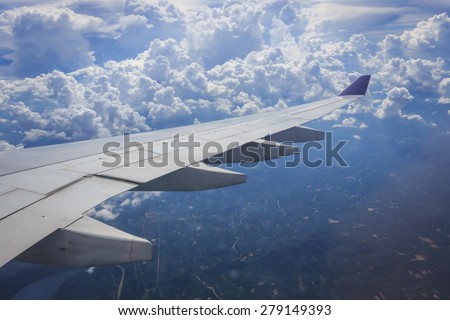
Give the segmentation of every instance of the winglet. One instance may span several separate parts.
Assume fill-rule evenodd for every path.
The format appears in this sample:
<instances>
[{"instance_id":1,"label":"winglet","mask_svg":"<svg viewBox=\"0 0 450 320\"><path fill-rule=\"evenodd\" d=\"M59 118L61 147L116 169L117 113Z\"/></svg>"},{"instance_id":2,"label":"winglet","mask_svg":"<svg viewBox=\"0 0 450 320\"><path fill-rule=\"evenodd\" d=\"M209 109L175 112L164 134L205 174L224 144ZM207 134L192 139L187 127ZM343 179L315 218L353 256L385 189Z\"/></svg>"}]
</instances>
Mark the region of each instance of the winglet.
<instances>
[{"instance_id":1,"label":"winglet","mask_svg":"<svg viewBox=\"0 0 450 320\"><path fill-rule=\"evenodd\" d=\"M361 95L361 96L365 95L367 90L371 75L365 75L361 76L339 94L339 96L357 95Z\"/></svg>"}]
</instances>

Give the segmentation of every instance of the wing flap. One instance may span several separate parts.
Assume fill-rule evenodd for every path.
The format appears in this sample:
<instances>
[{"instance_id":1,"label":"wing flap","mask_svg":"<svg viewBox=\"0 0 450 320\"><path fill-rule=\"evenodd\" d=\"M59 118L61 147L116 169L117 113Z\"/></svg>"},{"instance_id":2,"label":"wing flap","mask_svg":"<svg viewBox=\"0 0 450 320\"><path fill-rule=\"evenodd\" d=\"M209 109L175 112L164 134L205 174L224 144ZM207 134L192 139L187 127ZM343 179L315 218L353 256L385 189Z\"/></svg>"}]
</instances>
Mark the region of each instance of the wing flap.
<instances>
[{"instance_id":1,"label":"wing flap","mask_svg":"<svg viewBox=\"0 0 450 320\"><path fill-rule=\"evenodd\" d=\"M204 190L224 187L244 183L246 182L246 175L241 173L231 171L206 165L202 163L196 163L195 165L183 168L140 185L132 191L185 191Z\"/></svg>"},{"instance_id":2,"label":"wing flap","mask_svg":"<svg viewBox=\"0 0 450 320\"><path fill-rule=\"evenodd\" d=\"M152 256L152 246L149 241L132 235L119 230L84 215L83 217L64 229L59 229L40 241L17 257L16 260L26 262L46 264L66 266L93 266L119 264L151 260Z\"/></svg>"},{"instance_id":3,"label":"wing flap","mask_svg":"<svg viewBox=\"0 0 450 320\"><path fill-rule=\"evenodd\" d=\"M306 127L297 126L272 134L271 134L264 138L271 141L284 142L293 142L298 143L311 141L315 141L324 140L325 132Z\"/></svg>"},{"instance_id":4,"label":"wing flap","mask_svg":"<svg viewBox=\"0 0 450 320\"><path fill-rule=\"evenodd\" d=\"M291 155L299 152L299 148L289 145L261 139L258 140L250 142L204 160L205 164L219 165L225 163L234 163L257 162L268 160Z\"/></svg>"},{"instance_id":5,"label":"wing flap","mask_svg":"<svg viewBox=\"0 0 450 320\"><path fill-rule=\"evenodd\" d=\"M96 177L90 177L76 183L7 217L2 220L0 224L0 242L2 246L0 253L0 267L53 232L58 229L66 227L83 216L83 213L100 203L113 196L137 186L126 182L117 181L113 181Z\"/></svg>"}]
</instances>

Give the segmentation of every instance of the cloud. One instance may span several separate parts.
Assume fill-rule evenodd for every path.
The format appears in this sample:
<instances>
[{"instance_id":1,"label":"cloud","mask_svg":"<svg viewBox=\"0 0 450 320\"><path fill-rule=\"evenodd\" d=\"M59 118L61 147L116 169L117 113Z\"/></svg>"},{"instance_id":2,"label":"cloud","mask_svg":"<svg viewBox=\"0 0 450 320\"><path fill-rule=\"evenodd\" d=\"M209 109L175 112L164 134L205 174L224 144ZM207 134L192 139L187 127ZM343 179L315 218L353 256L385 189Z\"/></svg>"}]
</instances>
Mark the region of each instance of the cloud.
<instances>
[{"instance_id":1,"label":"cloud","mask_svg":"<svg viewBox=\"0 0 450 320\"><path fill-rule=\"evenodd\" d=\"M54 70L72 71L93 64L95 60L94 54L90 51L89 42L83 34L97 30L103 25L101 19L86 15L78 14L67 8L58 8L51 6L42 6L38 7L24 7L3 12L0 16L0 32L4 38L0 48L13 50L7 57L13 61L6 69L8 74L21 77L34 76Z\"/></svg>"},{"instance_id":2,"label":"cloud","mask_svg":"<svg viewBox=\"0 0 450 320\"><path fill-rule=\"evenodd\" d=\"M54 142L60 142L86 139L120 134L124 132L133 132L146 131L151 128L145 123L146 118L134 110L127 101L121 101L120 91L109 83L109 79L105 75L105 69L100 69L95 77L88 82L81 81L86 71L79 71L73 75L68 75L58 71L33 78L10 81L0 81L0 89L3 93L0 102L0 116L4 119L15 124L16 128L21 130L25 142L37 142L41 141ZM80 81L74 77L80 77Z\"/></svg>"},{"instance_id":3,"label":"cloud","mask_svg":"<svg viewBox=\"0 0 450 320\"><path fill-rule=\"evenodd\" d=\"M338 124L332 126L334 127L342 127L357 128L358 126L356 124L356 118L352 117L347 118L343 119L341 124Z\"/></svg>"},{"instance_id":4,"label":"cloud","mask_svg":"<svg viewBox=\"0 0 450 320\"><path fill-rule=\"evenodd\" d=\"M386 58L390 58L402 56L421 59L440 58L446 58L450 45L450 19L446 12L432 17L425 21L419 22L415 28L405 31L400 35L389 35L379 44L381 51L380 53Z\"/></svg>"},{"instance_id":5,"label":"cloud","mask_svg":"<svg viewBox=\"0 0 450 320\"><path fill-rule=\"evenodd\" d=\"M301 35L305 30L307 23L300 4L296 2L287 2L279 11L277 15L275 11L272 15L266 13L266 16L272 16L270 28L268 22L264 25L264 29L268 29L268 33L270 37L269 41L266 40L266 43L269 42L271 46L288 46L295 43L295 38Z\"/></svg>"},{"instance_id":6,"label":"cloud","mask_svg":"<svg viewBox=\"0 0 450 320\"><path fill-rule=\"evenodd\" d=\"M59 141L70 140L67 136L65 132L48 131L40 129L30 129L32 130L25 131L24 134L24 139L23 137L24 142L34 142L42 140Z\"/></svg>"},{"instance_id":7,"label":"cloud","mask_svg":"<svg viewBox=\"0 0 450 320\"><path fill-rule=\"evenodd\" d=\"M406 87L410 90L425 91L435 91L445 72L445 61L439 58L437 60L411 59L405 60L402 58L393 58L386 62L384 62L380 72L378 73L384 86L387 88L392 88L396 86L402 86Z\"/></svg>"},{"instance_id":8,"label":"cloud","mask_svg":"<svg viewBox=\"0 0 450 320\"><path fill-rule=\"evenodd\" d=\"M450 102L450 78L446 78L442 80L439 85L439 91L441 95L438 102L442 104L449 104Z\"/></svg>"},{"instance_id":9,"label":"cloud","mask_svg":"<svg viewBox=\"0 0 450 320\"><path fill-rule=\"evenodd\" d=\"M403 113L402 118L409 120L423 121L421 120L423 120L422 116L417 114L404 114ZM434 126L436 125L431 124Z\"/></svg>"},{"instance_id":10,"label":"cloud","mask_svg":"<svg viewBox=\"0 0 450 320\"><path fill-rule=\"evenodd\" d=\"M86 214L91 217L100 219L105 221L109 221L117 219L123 212L128 212L132 209L144 205L148 201L156 198L161 196L161 192L126 192L108 200L104 203L88 211Z\"/></svg>"},{"instance_id":11,"label":"cloud","mask_svg":"<svg viewBox=\"0 0 450 320\"><path fill-rule=\"evenodd\" d=\"M130 57L145 50L150 42L155 39L159 39L164 40L170 38L181 40L186 32L184 17L181 11L175 6L168 1L162 0L155 1L145 0L125 0L123 7L123 16L120 17L119 29L115 38L122 54L126 53L126 56Z\"/></svg>"},{"instance_id":12,"label":"cloud","mask_svg":"<svg viewBox=\"0 0 450 320\"><path fill-rule=\"evenodd\" d=\"M141 206L144 202L150 199L153 199L161 196L161 192L148 192L144 193L138 192L133 192L130 198L127 199L131 199L130 205L133 207L137 207Z\"/></svg>"},{"instance_id":13,"label":"cloud","mask_svg":"<svg viewBox=\"0 0 450 320\"><path fill-rule=\"evenodd\" d=\"M76 54L105 58L109 55L113 60L95 64L93 60L80 66L67 65L81 60L66 58L64 50L54 54L66 59L59 71L50 71L34 77L0 80L0 117L3 123L16 132L15 136L28 144L72 141L193 123L260 112L294 105L336 95L349 83L361 74L373 74L370 90L375 100L366 99L326 116L324 120L338 121L342 114L346 117L335 126L365 129L366 123L357 120L359 113L373 113L380 119L391 116L400 116L406 119L420 119L420 114L402 114L402 108L415 96L439 94L440 102L448 101L449 66L445 55L448 24L447 14L436 15L410 30L387 36L377 44L367 29L374 24L386 25L379 16L384 13L394 16L400 9L380 6L372 9L360 1L355 8L340 2L327 6L320 4L304 4L288 1L229 1L220 7L205 7L181 11L166 1L125 1L122 7L116 3L108 14L94 6L81 12L82 4L76 1L70 8L54 8L47 13L41 8L21 8L4 11L0 25L7 39L4 45L14 51L15 36L12 21L29 19L32 26L39 21L54 31L55 39L63 36L56 29L61 20L67 22L62 31L77 35L66 47ZM338 9L356 10L352 21L362 29L351 29L343 14ZM36 28L37 38L42 43L45 31ZM425 52L428 43L435 49L434 55ZM333 38L318 35L337 31ZM322 19L331 9L330 22ZM395 93L400 88L407 89L407 93ZM108 43L108 50L101 44ZM354 34L355 30L366 34ZM9 142L9 136L1 138ZM72 50L72 45L81 45Z\"/></svg>"},{"instance_id":14,"label":"cloud","mask_svg":"<svg viewBox=\"0 0 450 320\"><path fill-rule=\"evenodd\" d=\"M363 122L358 122L356 118L354 117L349 117L342 120L341 124L336 124L332 126L335 127L340 127L355 128L364 129L368 127L368 125ZM330 118L326 120L337 120L337 118Z\"/></svg>"},{"instance_id":15,"label":"cloud","mask_svg":"<svg viewBox=\"0 0 450 320\"><path fill-rule=\"evenodd\" d=\"M312 38L320 38L328 40L339 38L346 38L356 33L364 33L373 31L376 27L390 23L398 19L401 15L398 9L394 8L368 6L366 2L357 3L353 2L349 5L348 3L335 3L326 2L322 3L318 3L304 10L308 20L306 31L303 37L306 40Z\"/></svg>"},{"instance_id":16,"label":"cloud","mask_svg":"<svg viewBox=\"0 0 450 320\"><path fill-rule=\"evenodd\" d=\"M385 87L389 89L402 86L407 88L411 91L420 91L424 92L437 91L439 84L444 77L449 74L447 56L450 49L450 19L445 12L434 16L425 21L418 23L416 27L410 30L405 31L399 35L387 35L384 40L378 43L379 50L374 60L374 64L378 65L381 70L378 75Z\"/></svg>"},{"instance_id":17,"label":"cloud","mask_svg":"<svg viewBox=\"0 0 450 320\"><path fill-rule=\"evenodd\" d=\"M220 8L201 8L197 14L190 17L190 20L187 26L186 37L184 45L195 59L202 62L208 68L209 68L235 58L244 58L249 52L260 50L264 44L263 33L263 28L260 22L261 15L263 11L259 5L255 2L242 3L233 1L228 1Z\"/></svg>"},{"instance_id":18,"label":"cloud","mask_svg":"<svg viewBox=\"0 0 450 320\"><path fill-rule=\"evenodd\" d=\"M407 88L401 87L395 87L387 93L387 97L383 100L380 106L381 107L376 110L375 114L377 117L382 119L388 117L400 117L409 116L403 114L401 109L414 99L414 98L410 93Z\"/></svg>"},{"instance_id":19,"label":"cloud","mask_svg":"<svg viewBox=\"0 0 450 320\"><path fill-rule=\"evenodd\" d=\"M11 103L9 97L8 97L0 103L0 115L2 118L2 122L8 122L13 124L19 130L26 130L33 127L38 128L45 126L46 122L38 112L34 112L21 101L17 103Z\"/></svg>"},{"instance_id":20,"label":"cloud","mask_svg":"<svg viewBox=\"0 0 450 320\"><path fill-rule=\"evenodd\" d=\"M119 215L118 213L114 212L115 211L116 211L115 207L111 204L103 204L86 212L86 216L87 215L91 217L105 221L111 221L116 219Z\"/></svg>"},{"instance_id":21,"label":"cloud","mask_svg":"<svg viewBox=\"0 0 450 320\"><path fill-rule=\"evenodd\" d=\"M13 145L4 140L0 140L0 151L9 151L23 148L23 145Z\"/></svg>"},{"instance_id":22,"label":"cloud","mask_svg":"<svg viewBox=\"0 0 450 320\"><path fill-rule=\"evenodd\" d=\"M131 206L132 209L143 205L147 201L159 197L161 194L161 192L127 192L119 195L106 201L102 204L86 212L86 215L105 221L111 221L117 219L121 213L129 211Z\"/></svg>"},{"instance_id":23,"label":"cloud","mask_svg":"<svg viewBox=\"0 0 450 320\"><path fill-rule=\"evenodd\" d=\"M161 194L161 192L144 192L146 193L138 192L129 192L108 201L112 202L110 203L119 204L120 208L125 208L125 210L128 210L127 206L136 207L141 206L145 201L159 197Z\"/></svg>"},{"instance_id":24,"label":"cloud","mask_svg":"<svg viewBox=\"0 0 450 320\"><path fill-rule=\"evenodd\" d=\"M89 274L93 274L95 271L96 267L90 267L86 269L85 268L85 272Z\"/></svg>"}]
</instances>

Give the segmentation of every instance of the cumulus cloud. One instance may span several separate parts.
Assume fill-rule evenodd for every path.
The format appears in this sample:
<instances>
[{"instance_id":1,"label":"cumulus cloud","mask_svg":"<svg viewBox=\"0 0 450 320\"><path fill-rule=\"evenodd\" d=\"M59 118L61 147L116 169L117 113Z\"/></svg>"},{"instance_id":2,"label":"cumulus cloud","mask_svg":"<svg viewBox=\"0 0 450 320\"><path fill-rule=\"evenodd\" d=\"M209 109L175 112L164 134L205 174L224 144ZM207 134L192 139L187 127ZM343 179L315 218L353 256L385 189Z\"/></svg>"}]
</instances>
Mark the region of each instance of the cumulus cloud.
<instances>
[{"instance_id":1,"label":"cumulus cloud","mask_svg":"<svg viewBox=\"0 0 450 320\"><path fill-rule=\"evenodd\" d=\"M382 42L378 43L381 50L380 54L387 58L392 58L401 56L419 59L441 58L445 58L448 52L450 40L450 19L445 11L444 13L434 16L425 21L419 22L414 29L404 31L401 35L388 35Z\"/></svg>"},{"instance_id":2,"label":"cumulus cloud","mask_svg":"<svg viewBox=\"0 0 450 320\"><path fill-rule=\"evenodd\" d=\"M417 114L404 114L403 113L402 118L409 120L423 121L421 120L423 120L422 116ZM436 126L436 124L432 123L431 124L432 126Z\"/></svg>"},{"instance_id":3,"label":"cumulus cloud","mask_svg":"<svg viewBox=\"0 0 450 320\"><path fill-rule=\"evenodd\" d=\"M356 122L356 118L352 117L348 117L348 118L343 119L341 124L333 125L333 127L342 127L357 128Z\"/></svg>"},{"instance_id":4,"label":"cumulus cloud","mask_svg":"<svg viewBox=\"0 0 450 320\"><path fill-rule=\"evenodd\" d=\"M379 7L370 9L362 2L351 9L356 13L349 23L338 9L346 9L349 5L339 1L329 6L288 1L227 1L223 6L198 8L182 11L167 1L128 0L108 14L100 10L76 11L83 6L72 5L71 9L55 8L47 12L41 7L8 10L1 14L0 33L6 37L1 45L12 52L13 63L6 67L20 75L17 60L24 67L33 61L18 60L18 41L32 41L32 35L15 33L15 24L24 30L25 21L38 26L35 30L39 48L52 45L67 31L69 43L59 51L54 51L55 58L41 64L45 73L34 77L0 80L0 120L26 143L64 142L140 131L267 111L333 96L361 74L373 74L371 89L375 98L371 103L368 99L326 116L325 120L339 121L336 126L365 129L367 124L358 120L358 113L373 113L379 118L398 116L408 119L421 119L420 114L405 114L401 109L415 97L425 93L439 95L441 104L449 100L449 68L446 56L449 18L446 14L439 14L406 31L384 37L377 44L365 28L378 24L383 25L398 14L398 8ZM53 32L49 43L43 40L44 24ZM102 56L114 59L95 65L94 57ZM30 72L37 74L38 70L30 66ZM362 29L349 28L352 23ZM383 22L382 13L390 18ZM366 34L352 34L359 30ZM108 43L108 50L101 44ZM323 19L329 13L330 20ZM63 21L65 26L57 29ZM327 34L336 34L330 39Z\"/></svg>"},{"instance_id":5,"label":"cumulus cloud","mask_svg":"<svg viewBox=\"0 0 450 320\"><path fill-rule=\"evenodd\" d=\"M129 212L130 209L138 207L144 205L148 201L156 198L160 196L162 192L126 192L108 200L94 208L93 208L86 212L86 215L105 221L111 221L116 219L124 212Z\"/></svg>"},{"instance_id":6,"label":"cumulus cloud","mask_svg":"<svg viewBox=\"0 0 450 320\"><path fill-rule=\"evenodd\" d=\"M253 9L248 7L244 4L230 1L220 8L205 8L196 16L191 17L192 21L188 24L187 29L185 44L192 56L199 60L208 68L234 58L243 58L252 51L261 49L263 44L262 33L262 28L258 18L257 6Z\"/></svg>"},{"instance_id":7,"label":"cumulus cloud","mask_svg":"<svg viewBox=\"0 0 450 320\"><path fill-rule=\"evenodd\" d=\"M95 60L94 54L90 51L89 43L83 34L99 29L102 23L101 19L86 15L78 14L67 8L58 8L51 6L42 6L38 7L24 7L4 12L0 16L0 28L2 36L2 43L0 43L0 49L9 49L13 51L7 57L13 61L7 69L7 73L18 76L34 76L57 69L65 71L70 71L93 64Z\"/></svg>"},{"instance_id":8,"label":"cumulus cloud","mask_svg":"<svg viewBox=\"0 0 450 320\"><path fill-rule=\"evenodd\" d=\"M164 0L153 1L149 0L124 0L123 11L124 15L120 17L119 27L115 38L120 48L123 55L130 56L144 51L152 40L157 39L166 40L164 39L173 38L179 40L183 38L186 29L183 14L178 8L168 1Z\"/></svg>"},{"instance_id":9,"label":"cumulus cloud","mask_svg":"<svg viewBox=\"0 0 450 320\"><path fill-rule=\"evenodd\" d=\"M23 145L13 145L4 140L0 140L0 151L9 151L23 148Z\"/></svg>"},{"instance_id":10,"label":"cumulus cloud","mask_svg":"<svg viewBox=\"0 0 450 320\"><path fill-rule=\"evenodd\" d=\"M368 125L366 123L362 122L359 126L360 129L364 129L368 128Z\"/></svg>"},{"instance_id":11,"label":"cumulus cloud","mask_svg":"<svg viewBox=\"0 0 450 320\"><path fill-rule=\"evenodd\" d=\"M145 122L146 118L137 112L125 101L121 101L119 90L111 85L108 78L104 74L106 70L102 69L96 76L94 81L86 83L82 81L84 71L78 71L75 75L70 75L57 71L39 76L33 79L28 79L9 81L0 81L0 89L3 93L3 97L0 101L0 117L14 124L16 128L21 130L25 142L45 141L50 142L61 142L116 135L126 132L137 132L151 129ZM75 78L79 76L80 82Z\"/></svg>"},{"instance_id":12,"label":"cumulus cloud","mask_svg":"<svg viewBox=\"0 0 450 320\"><path fill-rule=\"evenodd\" d=\"M45 121L39 113L33 111L29 108L21 101L16 104L12 104L0 106L0 112L4 118L9 118L11 122L17 125L17 127L22 129L26 129L30 127L41 127L45 125Z\"/></svg>"},{"instance_id":13,"label":"cumulus cloud","mask_svg":"<svg viewBox=\"0 0 450 320\"><path fill-rule=\"evenodd\" d=\"M407 88L401 87L395 87L388 92L386 98L382 102L379 108L376 110L375 115L380 118L393 117L404 117L404 116L408 117L409 116L402 113L402 108L414 99L414 98L410 93Z\"/></svg>"},{"instance_id":14,"label":"cumulus cloud","mask_svg":"<svg viewBox=\"0 0 450 320\"><path fill-rule=\"evenodd\" d=\"M411 91L416 90L426 92L434 91L435 92L443 78L449 74L447 57L448 53L450 40L450 19L446 13L442 13L434 16L425 21L418 23L416 27L410 30L405 31L399 35L388 35L378 44L379 50L373 63L380 67L379 77L385 87L389 89L402 86L406 87Z\"/></svg>"},{"instance_id":15,"label":"cumulus cloud","mask_svg":"<svg viewBox=\"0 0 450 320\"><path fill-rule=\"evenodd\" d=\"M438 102L442 104L449 104L450 102L450 78L446 78L442 80L439 85L439 92L441 95Z\"/></svg>"},{"instance_id":16,"label":"cumulus cloud","mask_svg":"<svg viewBox=\"0 0 450 320\"><path fill-rule=\"evenodd\" d=\"M133 207L133 208L141 206L144 202L150 199L153 199L160 196L162 192L144 192L146 193L138 192L130 192L119 196L116 198L109 201L112 203L118 204L119 208L123 208L127 211L129 206Z\"/></svg>"},{"instance_id":17,"label":"cumulus cloud","mask_svg":"<svg viewBox=\"0 0 450 320\"><path fill-rule=\"evenodd\" d=\"M355 128L364 129L368 127L364 122L358 122L356 118L354 117L349 117L344 119L340 122L342 123L333 125L333 127L340 127Z\"/></svg>"},{"instance_id":18,"label":"cumulus cloud","mask_svg":"<svg viewBox=\"0 0 450 320\"><path fill-rule=\"evenodd\" d=\"M277 2L268 0L264 1L249 0L244 2L234 1L226 1L222 7L207 8L207 7L199 8L195 15L187 16L187 24L186 37L183 44L194 58L201 62L208 68L215 66L236 58L245 58L251 51L259 51L267 44L275 45L280 43L296 41L293 38L302 32L304 23L299 4L287 0Z\"/></svg>"},{"instance_id":19,"label":"cumulus cloud","mask_svg":"<svg viewBox=\"0 0 450 320\"><path fill-rule=\"evenodd\" d=\"M91 217L105 221L110 221L115 220L118 216L119 215L116 211L115 207L111 204L106 203L101 205L86 212L86 216L87 215Z\"/></svg>"},{"instance_id":20,"label":"cumulus cloud","mask_svg":"<svg viewBox=\"0 0 450 320\"><path fill-rule=\"evenodd\" d=\"M402 58L393 58L383 64L382 68L379 73L382 82L385 87L390 88L397 86L403 86L413 90L426 91L435 90L435 89L441 80L443 75L446 73L445 68L445 62L443 59L439 58L435 60L417 59L410 59L406 60Z\"/></svg>"},{"instance_id":21,"label":"cumulus cloud","mask_svg":"<svg viewBox=\"0 0 450 320\"><path fill-rule=\"evenodd\" d=\"M69 141L70 139L68 137L65 132L48 131L41 129L30 129L32 130L25 131L23 141L26 142L47 141Z\"/></svg>"}]
</instances>

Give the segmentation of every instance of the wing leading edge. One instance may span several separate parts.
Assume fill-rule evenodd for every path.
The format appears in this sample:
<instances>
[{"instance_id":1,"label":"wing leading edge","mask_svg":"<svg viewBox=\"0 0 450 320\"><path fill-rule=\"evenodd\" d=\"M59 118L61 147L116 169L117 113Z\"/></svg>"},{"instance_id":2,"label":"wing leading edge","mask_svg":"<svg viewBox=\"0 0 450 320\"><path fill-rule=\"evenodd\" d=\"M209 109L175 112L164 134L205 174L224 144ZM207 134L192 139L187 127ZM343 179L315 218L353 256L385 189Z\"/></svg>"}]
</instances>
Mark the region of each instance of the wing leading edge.
<instances>
[{"instance_id":1,"label":"wing leading edge","mask_svg":"<svg viewBox=\"0 0 450 320\"><path fill-rule=\"evenodd\" d=\"M104 153L102 147L108 142L119 142L118 138L87 141L0 153L0 266L14 259L28 262L61 265L86 266L114 264L150 260L152 255L152 247L149 241L123 232L106 225L84 215L89 209L116 195L129 190L140 191L178 191L201 190L228 186L245 182L245 175L214 167L215 162L262 161L288 155L298 151L294 146L283 144L284 141L301 142L323 139L324 133L301 125L319 118L364 96L371 76L361 76L336 97L277 111L152 132L130 135L130 139L142 146L126 150L122 144ZM129 161L126 165L121 163L111 168L104 167L105 161L124 156L127 150ZM182 144L181 148L165 148L175 143ZM215 153L208 149L212 145L216 146Z\"/></svg>"}]
</instances>

